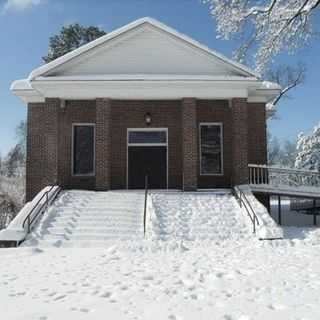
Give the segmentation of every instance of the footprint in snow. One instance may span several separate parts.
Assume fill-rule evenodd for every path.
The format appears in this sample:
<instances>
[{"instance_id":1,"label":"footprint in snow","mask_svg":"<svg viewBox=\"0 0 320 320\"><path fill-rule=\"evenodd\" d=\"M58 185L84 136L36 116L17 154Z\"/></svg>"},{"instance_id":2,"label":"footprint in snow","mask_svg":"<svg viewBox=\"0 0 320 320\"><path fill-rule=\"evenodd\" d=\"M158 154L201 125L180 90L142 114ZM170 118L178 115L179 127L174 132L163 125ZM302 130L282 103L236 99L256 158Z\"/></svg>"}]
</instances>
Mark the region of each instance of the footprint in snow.
<instances>
[{"instance_id":1,"label":"footprint in snow","mask_svg":"<svg viewBox=\"0 0 320 320\"><path fill-rule=\"evenodd\" d=\"M172 314L168 316L168 319L171 320L182 320L182 318L176 315Z\"/></svg>"},{"instance_id":2,"label":"footprint in snow","mask_svg":"<svg viewBox=\"0 0 320 320\"><path fill-rule=\"evenodd\" d=\"M286 308L287 307L281 304L271 304L267 306L269 307L268 308L272 310L282 310Z\"/></svg>"}]
</instances>

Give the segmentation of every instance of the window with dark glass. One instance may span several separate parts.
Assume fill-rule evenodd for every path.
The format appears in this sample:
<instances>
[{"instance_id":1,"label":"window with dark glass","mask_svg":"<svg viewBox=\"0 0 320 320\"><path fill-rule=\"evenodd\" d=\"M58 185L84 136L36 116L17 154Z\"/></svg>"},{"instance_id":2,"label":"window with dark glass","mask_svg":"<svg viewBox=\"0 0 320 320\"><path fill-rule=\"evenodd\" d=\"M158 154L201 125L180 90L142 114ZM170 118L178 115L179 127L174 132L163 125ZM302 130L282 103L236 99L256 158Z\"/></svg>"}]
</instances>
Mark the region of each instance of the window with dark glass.
<instances>
[{"instance_id":1,"label":"window with dark glass","mask_svg":"<svg viewBox=\"0 0 320 320\"><path fill-rule=\"evenodd\" d=\"M129 144L146 143L152 143L159 144L163 143L164 145L167 141L167 135L166 131L160 130L162 131L140 131L136 130L134 131L130 131L129 134Z\"/></svg>"},{"instance_id":2,"label":"window with dark glass","mask_svg":"<svg viewBox=\"0 0 320 320\"><path fill-rule=\"evenodd\" d=\"M73 175L90 175L94 174L94 125L75 125L73 128Z\"/></svg>"},{"instance_id":3,"label":"window with dark glass","mask_svg":"<svg viewBox=\"0 0 320 320\"><path fill-rule=\"evenodd\" d=\"M219 124L200 124L200 147L201 167L200 165L201 174L205 175L206 174L222 174L222 126Z\"/></svg>"}]
</instances>

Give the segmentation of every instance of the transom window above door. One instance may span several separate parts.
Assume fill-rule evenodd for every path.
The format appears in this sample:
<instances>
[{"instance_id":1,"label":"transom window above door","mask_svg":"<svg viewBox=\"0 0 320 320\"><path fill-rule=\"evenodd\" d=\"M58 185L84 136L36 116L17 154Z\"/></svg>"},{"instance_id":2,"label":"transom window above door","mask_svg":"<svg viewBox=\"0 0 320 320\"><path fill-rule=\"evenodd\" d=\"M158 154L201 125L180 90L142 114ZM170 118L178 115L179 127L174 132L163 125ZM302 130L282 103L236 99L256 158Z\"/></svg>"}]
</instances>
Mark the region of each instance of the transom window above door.
<instances>
[{"instance_id":1,"label":"transom window above door","mask_svg":"<svg viewBox=\"0 0 320 320\"><path fill-rule=\"evenodd\" d=\"M135 144L159 144L166 145L167 143L167 131L163 129L150 129L146 130L138 129L129 129L128 134L128 144L132 145Z\"/></svg>"}]
</instances>

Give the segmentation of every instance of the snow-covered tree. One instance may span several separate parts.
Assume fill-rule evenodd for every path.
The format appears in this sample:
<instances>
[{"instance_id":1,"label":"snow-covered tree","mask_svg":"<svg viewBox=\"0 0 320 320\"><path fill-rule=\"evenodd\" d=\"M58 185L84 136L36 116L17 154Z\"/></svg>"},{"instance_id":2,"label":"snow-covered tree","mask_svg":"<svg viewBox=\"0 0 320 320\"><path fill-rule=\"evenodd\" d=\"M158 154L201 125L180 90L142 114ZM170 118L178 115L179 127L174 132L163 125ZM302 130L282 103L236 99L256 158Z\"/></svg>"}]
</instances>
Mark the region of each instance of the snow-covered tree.
<instances>
[{"instance_id":1,"label":"snow-covered tree","mask_svg":"<svg viewBox=\"0 0 320 320\"><path fill-rule=\"evenodd\" d=\"M280 142L278 138L276 137L272 137L269 133L268 136L268 164L279 167L287 167L291 168L294 167L296 152L296 143L293 141L287 140Z\"/></svg>"},{"instance_id":2,"label":"snow-covered tree","mask_svg":"<svg viewBox=\"0 0 320 320\"><path fill-rule=\"evenodd\" d=\"M296 143L295 141L285 140L283 144L282 149L281 166L286 167L293 168L295 164L296 150Z\"/></svg>"},{"instance_id":3,"label":"snow-covered tree","mask_svg":"<svg viewBox=\"0 0 320 320\"><path fill-rule=\"evenodd\" d=\"M85 27L77 23L66 26L63 26L59 34L54 36L50 37L49 42L49 51L47 55L43 57L44 62L47 63L79 47L100 37L106 34L105 31L93 26Z\"/></svg>"},{"instance_id":4,"label":"snow-covered tree","mask_svg":"<svg viewBox=\"0 0 320 320\"><path fill-rule=\"evenodd\" d=\"M270 69L266 72L265 76L269 81L277 83L281 85L282 89L278 95L270 102L266 105L267 115L270 118L276 118L276 111L277 105L282 98L290 98L289 91L290 91L303 83L305 79L305 71L306 69L304 64L298 63L295 67L287 65L282 65L276 66Z\"/></svg>"},{"instance_id":5,"label":"snow-covered tree","mask_svg":"<svg viewBox=\"0 0 320 320\"><path fill-rule=\"evenodd\" d=\"M281 156L281 147L279 141L277 137L271 137L271 135L268 135L268 146L267 144L268 150L268 164L272 165L276 165L279 164Z\"/></svg>"},{"instance_id":6,"label":"snow-covered tree","mask_svg":"<svg viewBox=\"0 0 320 320\"><path fill-rule=\"evenodd\" d=\"M312 133L308 135L305 135L302 133L299 134L297 144L297 154L295 162L295 167L300 169L315 170L320 171L320 123L315 126Z\"/></svg>"},{"instance_id":7,"label":"snow-covered tree","mask_svg":"<svg viewBox=\"0 0 320 320\"><path fill-rule=\"evenodd\" d=\"M235 52L235 58L241 62L246 62L249 55L253 56L257 71L262 73L270 61L277 55L282 52L293 52L298 48L308 44L309 42L316 33L313 22L314 18L320 7L320 0L218 0L203 0L203 2L209 4L211 14L216 19L218 37L226 39L236 39L240 41L240 45Z\"/></svg>"}]
</instances>

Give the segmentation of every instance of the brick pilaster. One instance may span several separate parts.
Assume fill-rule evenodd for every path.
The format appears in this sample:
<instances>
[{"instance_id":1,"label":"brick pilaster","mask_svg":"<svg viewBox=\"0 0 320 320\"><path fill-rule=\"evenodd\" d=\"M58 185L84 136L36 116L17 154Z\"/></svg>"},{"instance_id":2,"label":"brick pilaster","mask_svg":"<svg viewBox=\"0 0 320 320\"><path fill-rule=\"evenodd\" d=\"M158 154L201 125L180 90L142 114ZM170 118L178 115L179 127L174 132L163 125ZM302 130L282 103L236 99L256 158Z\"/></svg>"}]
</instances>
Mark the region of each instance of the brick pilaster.
<instances>
[{"instance_id":1,"label":"brick pilaster","mask_svg":"<svg viewBox=\"0 0 320 320\"><path fill-rule=\"evenodd\" d=\"M198 162L198 155L197 132L197 103L195 98L183 98L182 101L182 148L183 156L182 154L183 172L183 189L187 191L197 190Z\"/></svg>"},{"instance_id":2,"label":"brick pilaster","mask_svg":"<svg viewBox=\"0 0 320 320\"><path fill-rule=\"evenodd\" d=\"M26 201L30 201L43 187L57 183L58 179L58 116L60 103L59 99L49 98L51 99L46 99L45 103L28 103L27 140L27 150L26 173Z\"/></svg>"},{"instance_id":3,"label":"brick pilaster","mask_svg":"<svg viewBox=\"0 0 320 320\"><path fill-rule=\"evenodd\" d=\"M248 146L248 111L247 100L243 98L233 98L231 105L232 111L233 133L233 144L232 153L233 163L232 184L235 185L247 183L248 179L248 155L249 151Z\"/></svg>"},{"instance_id":4,"label":"brick pilaster","mask_svg":"<svg viewBox=\"0 0 320 320\"><path fill-rule=\"evenodd\" d=\"M111 183L111 176L110 172L111 162L111 132L110 128L111 116L111 100L104 98L97 98L96 101L96 190L106 190L110 189Z\"/></svg>"}]
</instances>

